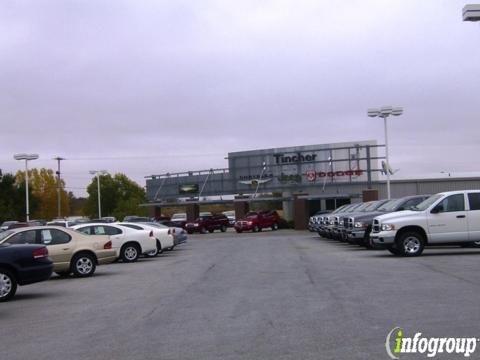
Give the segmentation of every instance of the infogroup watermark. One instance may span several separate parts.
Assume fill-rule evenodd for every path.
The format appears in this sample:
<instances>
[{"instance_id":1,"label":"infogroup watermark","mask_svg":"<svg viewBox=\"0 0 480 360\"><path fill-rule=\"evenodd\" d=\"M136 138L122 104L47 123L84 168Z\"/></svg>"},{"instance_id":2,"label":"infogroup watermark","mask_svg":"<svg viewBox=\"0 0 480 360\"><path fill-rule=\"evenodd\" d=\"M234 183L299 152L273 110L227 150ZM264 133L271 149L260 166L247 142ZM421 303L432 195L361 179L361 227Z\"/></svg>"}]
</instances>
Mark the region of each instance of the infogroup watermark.
<instances>
[{"instance_id":1,"label":"infogroup watermark","mask_svg":"<svg viewBox=\"0 0 480 360\"><path fill-rule=\"evenodd\" d=\"M470 338L450 338L424 337L421 332L415 333L413 337L406 337L403 329L399 327L395 327L387 335L385 344L388 355L393 359L399 359L402 354L422 354L429 358L433 358L439 354L455 354L469 358L474 353L480 340L474 337Z\"/></svg>"}]
</instances>

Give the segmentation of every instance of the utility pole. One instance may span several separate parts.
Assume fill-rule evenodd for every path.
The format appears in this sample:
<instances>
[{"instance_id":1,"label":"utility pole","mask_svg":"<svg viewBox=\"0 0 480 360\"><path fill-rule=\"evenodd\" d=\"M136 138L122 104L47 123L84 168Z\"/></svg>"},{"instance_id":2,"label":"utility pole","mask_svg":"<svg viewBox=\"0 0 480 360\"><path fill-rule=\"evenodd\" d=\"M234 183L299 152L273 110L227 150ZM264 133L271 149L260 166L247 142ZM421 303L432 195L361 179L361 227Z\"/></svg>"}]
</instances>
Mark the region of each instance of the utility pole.
<instances>
[{"instance_id":1,"label":"utility pole","mask_svg":"<svg viewBox=\"0 0 480 360\"><path fill-rule=\"evenodd\" d=\"M61 218L61 170L60 172L61 161L66 159L61 157L57 157L53 159L56 160L57 160L58 166L57 173L56 171L57 179L57 202L58 214L58 218Z\"/></svg>"}]
</instances>

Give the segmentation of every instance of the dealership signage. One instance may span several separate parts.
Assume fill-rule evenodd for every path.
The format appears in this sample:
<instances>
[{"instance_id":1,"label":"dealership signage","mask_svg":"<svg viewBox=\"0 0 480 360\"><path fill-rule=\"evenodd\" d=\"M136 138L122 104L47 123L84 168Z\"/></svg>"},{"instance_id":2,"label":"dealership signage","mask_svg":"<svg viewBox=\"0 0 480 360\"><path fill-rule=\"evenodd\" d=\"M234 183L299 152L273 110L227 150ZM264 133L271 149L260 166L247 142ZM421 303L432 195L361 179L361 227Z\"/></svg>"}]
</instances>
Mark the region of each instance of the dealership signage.
<instances>
[{"instance_id":1,"label":"dealership signage","mask_svg":"<svg viewBox=\"0 0 480 360\"><path fill-rule=\"evenodd\" d=\"M317 154L311 154L303 155L299 153L296 155L291 156L287 156L280 154L274 154L273 156L275 159L275 163L278 164L298 163L307 162L312 162L316 160Z\"/></svg>"},{"instance_id":2,"label":"dealership signage","mask_svg":"<svg viewBox=\"0 0 480 360\"><path fill-rule=\"evenodd\" d=\"M312 182L316 180L317 178L332 177L358 176L361 176L364 172L364 170L358 170L336 171L330 171L326 172L322 171L317 172L313 170L308 170L304 175L307 179L308 181Z\"/></svg>"}]
</instances>

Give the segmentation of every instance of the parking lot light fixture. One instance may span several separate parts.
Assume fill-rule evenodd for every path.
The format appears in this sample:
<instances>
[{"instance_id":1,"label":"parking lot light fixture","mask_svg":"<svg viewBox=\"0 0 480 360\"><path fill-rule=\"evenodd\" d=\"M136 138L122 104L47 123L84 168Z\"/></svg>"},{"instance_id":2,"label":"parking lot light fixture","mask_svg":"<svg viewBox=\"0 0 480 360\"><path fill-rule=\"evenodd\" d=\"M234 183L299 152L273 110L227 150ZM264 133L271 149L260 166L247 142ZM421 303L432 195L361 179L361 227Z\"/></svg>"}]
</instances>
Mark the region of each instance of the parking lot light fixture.
<instances>
[{"instance_id":1,"label":"parking lot light fixture","mask_svg":"<svg viewBox=\"0 0 480 360\"><path fill-rule=\"evenodd\" d=\"M39 154L28 154L23 153L19 154L14 154L14 159L17 160L25 160L25 175L26 197L26 222L29 222L29 191L29 184L28 165L28 161L31 160L35 160L39 158Z\"/></svg>"},{"instance_id":2,"label":"parking lot light fixture","mask_svg":"<svg viewBox=\"0 0 480 360\"><path fill-rule=\"evenodd\" d=\"M462 12L463 16L463 21L469 21L473 22L476 21L480 21L480 4L470 4L472 5L467 5L464 7Z\"/></svg>"},{"instance_id":3,"label":"parking lot light fixture","mask_svg":"<svg viewBox=\"0 0 480 360\"><path fill-rule=\"evenodd\" d=\"M109 173L105 170L91 170L88 172L92 175L95 175L97 178L98 196L98 218L101 219L101 203L100 184L100 176L108 174Z\"/></svg>"},{"instance_id":4,"label":"parking lot light fixture","mask_svg":"<svg viewBox=\"0 0 480 360\"><path fill-rule=\"evenodd\" d=\"M390 177L390 172L389 155L388 138L387 119L389 115L395 116L399 116L403 114L403 108L400 107L384 106L379 109L375 108L368 109L367 114L370 117L380 117L384 119L385 143L385 152L387 183L387 198L389 199L391 198Z\"/></svg>"}]
</instances>

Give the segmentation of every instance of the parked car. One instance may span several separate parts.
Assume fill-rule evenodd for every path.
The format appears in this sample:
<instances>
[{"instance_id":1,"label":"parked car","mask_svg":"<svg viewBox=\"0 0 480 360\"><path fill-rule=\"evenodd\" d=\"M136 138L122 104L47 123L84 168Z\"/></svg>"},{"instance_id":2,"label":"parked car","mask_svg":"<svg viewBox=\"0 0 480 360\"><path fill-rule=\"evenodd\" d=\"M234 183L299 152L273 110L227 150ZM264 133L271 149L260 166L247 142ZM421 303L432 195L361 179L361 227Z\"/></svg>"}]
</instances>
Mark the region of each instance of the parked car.
<instances>
[{"instance_id":1,"label":"parked car","mask_svg":"<svg viewBox=\"0 0 480 360\"><path fill-rule=\"evenodd\" d=\"M123 220L123 222L147 222L151 221L151 219L147 217L135 216L125 216Z\"/></svg>"},{"instance_id":2,"label":"parked car","mask_svg":"<svg viewBox=\"0 0 480 360\"><path fill-rule=\"evenodd\" d=\"M35 244L47 246L49 251L49 255L54 264L54 271L61 276L65 276L72 273L77 277L85 277L93 275L97 265L111 263L117 259L115 252L112 248L112 243L108 237L91 238L68 228L50 226L46 226L32 227L10 230L0 233L0 243L21 244Z\"/></svg>"},{"instance_id":3,"label":"parked car","mask_svg":"<svg viewBox=\"0 0 480 360\"><path fill-rule=\"evenodd\" d=\"M323 236L327 238L334 239L336 235L335 229L339 221L340 217L346 214L354 212L365 203L358 203L350 204L344 207L341 211L335 212L327 216L326 219L325 231Z\"/></svg>"},{"instance_id":4,"label":"parked car","mask_svg":"<svg viewBox=\"0 0 480 360\"><path fill-rule=\"evenodd\" d=\"M185 213L176 213L174 214L173 214L170 220L173 223L178 227L183 228L185 228L185 225L187 221L187 214Z\"/></svg>"},{"instance_id":5,"label":"parked car","mask_svg":"<svg viewBox=\"0 0 480 360\"><path fill-rule=\"evenodd\" d=\"M105 221L107 223L112 223L117 221L117 219L115 217L111 216L108 216L100 218Z\"/></svg>"},{"instance_id":6,"label":"parked car","mask_svg":"<svg viewBox=\"0 0 480 360\"><path fill-rule=\"evenodd\" d=\"M410 209L412 207L417 205L430 196L431 195L415 195L413 196L408 196L398 199L394 199L386 202L375 210L371 212L367 212L358 214L353 214L348 218L347 235L349 242L364 246L371 249L370 240L370 235L372 228L372 223L374 218L381 215Z\"/></svg>"},{"instance_id":7,"label":"parked car","mask_svg":"<svg viewBox=\"0 0 480 360\"><path fill-rule=\"evenodd\" d=\"M74 226L73 229L88 235L92 235L96 236L101 235L108 235L112 243L117 256L124 262L136 262L141 254L147 254L157 250L156 240L152 231L144 230L141 231L115 224L97 223L91 223Z\"/></svg>"},{"instance_id":8,"label":"parked car","mask_svg":"<svg viewBox=\"0 0 480 360\"><path fill-rule=\"evenodd\" d=\"M418 256L422 254L425 246L432 245L468 245L480 247L480 190L468 190L464 191L457 191L445 192L434 195L409 210L382 215L373 219L372 233L370 238L374 246L388 249L393 255L404 256Z\"/></svg>"},{"instance_id":9,"label":"parked car","mask_svg":"<svg viewBox=\"0 0 480 360\"><path fill-rule=\"evenodd\" d=\"M70 228L78 224L77 223L76 221L63 220L61 219L57 219L46 223L46 225L51 226L59 226L63 227Z\"/></svg>"},{"instance_id":10,"label":"parked car","mask_svg":"<svg viewBox=\"0 0 480 360\"><path fill-rule=\"evenodd\" d=\"M220 230L221 232L225 232L229 225L229 220L225 215L221 214L215 214L211 215L200 215L195 221L186 223L185 226L186 231L190 234L197 232L204 234L208 231L208 232L212 233L216 230Z\"/></svg>"},{"instance_id":11,"label":"parked car","mask_svg":"<svg viewBox=\"0 0 480 360\"><path fill-rule=\"evenodd\" d=\"M18 221L4 221L0 227L0 230L8 230L11 225L18 223Z\"/></svg>"},{"instance_id":12,"label":"parked car","mask_svg":"<svg viewBox=\"0 0 480 360\"><path fill-rule=\"evenodd\" d=\"M179 245L183 243L187 242L187 232L183 229L175 226L175 224L170 222L171 221L159 221L157 222L152 222L144 223L149 225L154 226L161 228L166 229L170 232L169 233L173 235L174 243L175 246Z\"/></svg>"},{"instance_id":13,"label":"parked car","mask_svg":"<svg viewBox=\"0 0 480 360\"><path fill-rule=\"evenodd\" d=\"M308 226L307 226L309 231L314 232L318 231L317 230L317 225L318 227L320 216L326 214L331 213L331 211L329 210L319 210L313 215L309 218Z\"/></svg>"},{"instance_id":14,"label":"parked car","mask_svg":"<svg viewBox=\"0 0 480 360\"><path fill-rule=\"evenodd\" d=\"M227 217L229 221L229 225L233 227L235 225L236 217L235 211L225 211L221 213Z\"/></svg>"},{"instance_id":15,"label":"parked car","mask_svg":"<svg viewBox=\"0 0 480 360\"><path fill-rule=\"evenodd\" d=\"M145 254L150 257L154 257L163 252L163 250L173 250L175 245L173 236L168 228L164 229L143 223L133 223L123 222L117 224L123 226L137 230L144 230L153 231L153 234L156 240L156 249L153 251Z\"/></svg>"},{"instance_id":16,"label":"parked car","mask_svg":"<svg viewBox=\"0 0 480 360\"><path fill-rule=\"evenodd\" d=\"M53 271L54 266L52 261L48 256L49 254L46 246L34 244L27 245L0 244L0 303L10 299L15 295L18 285L22 286L47 280L49 279Z\"/></svg>"},{"instance_id":17,"label":"parked car","mask_svg":"<svg viewBox=\"0 0 480 360\"><path fill-rule=\"evenodd\" d=\"M270 228L277 231L280 218L276 211L266 211L252 212L247 213L244 219L236 221L235 226L235 230L239 233L246 231L258 232L265 228Z\"/></svg>"},{"instance_id":18,"label":"parked car","mask_svg":"<svg viewBox=\"0 0 480 360\"><path fill-rule=\"evenodd\" d=\"M349 207L353 205L351 204L346 204L337 208L331 212L330 213L319 216L316 222L315 228L318 234L322 237L327 237L327 233L329 222L330 224L329 216L334 216L335 214L343 211Z\"/></svg>"}]
</instances>

